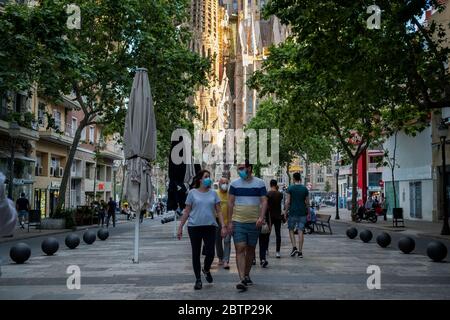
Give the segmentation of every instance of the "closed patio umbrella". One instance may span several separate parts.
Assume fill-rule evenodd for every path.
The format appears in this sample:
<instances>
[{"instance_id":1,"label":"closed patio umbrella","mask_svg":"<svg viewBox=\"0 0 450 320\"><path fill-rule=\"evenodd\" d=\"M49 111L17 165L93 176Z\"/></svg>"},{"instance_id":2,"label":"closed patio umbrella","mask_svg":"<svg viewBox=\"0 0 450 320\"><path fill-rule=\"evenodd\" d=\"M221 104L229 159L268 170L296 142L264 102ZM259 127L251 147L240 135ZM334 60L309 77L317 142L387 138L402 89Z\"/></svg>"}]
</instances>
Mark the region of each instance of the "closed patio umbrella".
<instances>
[{"instance_id":1,"label":"closed patio umbrella","mask_svg":"<svg viewBox=\"0 0 450 320\"><path fill-rule=\"evenodd\" d=\"M140 212L149 208L152 199L151 168L150 162L156 158L156 124L153 103L147 70L139 67L136 71L131 91L125 123L124 138L124 153L127 164L126 193L127 200L133 211L137 212L137 217ZM139 231L140 219L136 218L135 231L134 262L138 264Z\"/></svg>"}]
</instances>

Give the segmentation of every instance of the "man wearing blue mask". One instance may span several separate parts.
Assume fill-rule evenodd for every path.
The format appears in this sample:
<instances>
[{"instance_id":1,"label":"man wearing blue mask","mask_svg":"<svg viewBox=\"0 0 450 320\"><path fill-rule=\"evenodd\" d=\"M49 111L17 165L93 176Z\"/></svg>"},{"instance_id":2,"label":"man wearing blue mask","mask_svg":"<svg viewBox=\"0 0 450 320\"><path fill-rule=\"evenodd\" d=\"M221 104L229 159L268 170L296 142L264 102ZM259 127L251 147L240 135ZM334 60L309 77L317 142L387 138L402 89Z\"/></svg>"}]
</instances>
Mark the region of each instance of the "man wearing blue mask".
<instances>
[{"instance_id":1,"label":"man wearing blue mask","mask_svg":"<svg viewBox=\"0 0 450 320\"><path fill-rule=\"evenodd\" d=\"M240 178L233 181L230 186L228 200L228 231L232 233L236 251L236 257L237 267L241 281L235 287L241 291L246 291L248 286L253 283L249 276L255 255L255 250L261 227L265 219L265 213L267 209L267 197L266 199L267 190L263 180L252 175L252 166L247 159L244 164L238 164L238 173Z\"/></svg>"}]
</instances>

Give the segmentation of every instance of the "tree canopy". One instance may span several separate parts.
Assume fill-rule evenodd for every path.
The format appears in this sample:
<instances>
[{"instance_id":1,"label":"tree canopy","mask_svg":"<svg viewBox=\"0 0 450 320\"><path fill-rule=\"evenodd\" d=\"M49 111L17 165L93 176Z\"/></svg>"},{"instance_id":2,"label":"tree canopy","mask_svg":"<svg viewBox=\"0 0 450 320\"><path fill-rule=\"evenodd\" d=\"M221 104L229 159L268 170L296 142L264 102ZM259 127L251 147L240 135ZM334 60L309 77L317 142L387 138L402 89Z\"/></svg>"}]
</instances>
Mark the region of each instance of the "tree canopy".
<instances>
[{"instance_id":1,"label":"tree canopy","mask_svg":"<svg viewBox=\"0 0 450 320\"><path fill-rule=\"evenodd\" d=\"M6 6L4 13L0 14L0 92L22 90L30 91L32 87L37 88L39 96L59 104L63 95L72 95L84 115L79 124L64 172L58 209L62 206L71 163L80 139L81 131L86 125L97 124L105 125L105 134L116 132L122 133L127 101L136 68L143 67L148 69L149 76L155 107L158 136L158 160L163 164L167 162L171 131L178 126L186 126L196 114L196 109L188 100L194 93L197 85L207 85L206 76L209 69L209 61L190 51L189 46L190 33L185 23L188 18L189 0L166 1L162 0L143 1L137 0L109 0L101 1L81 0L76 2L81 14L81 28L69 29L66 24L71 15L66 9L72 0L42 0L34 7L11 4Z\"/></svg>"}]
</instances>

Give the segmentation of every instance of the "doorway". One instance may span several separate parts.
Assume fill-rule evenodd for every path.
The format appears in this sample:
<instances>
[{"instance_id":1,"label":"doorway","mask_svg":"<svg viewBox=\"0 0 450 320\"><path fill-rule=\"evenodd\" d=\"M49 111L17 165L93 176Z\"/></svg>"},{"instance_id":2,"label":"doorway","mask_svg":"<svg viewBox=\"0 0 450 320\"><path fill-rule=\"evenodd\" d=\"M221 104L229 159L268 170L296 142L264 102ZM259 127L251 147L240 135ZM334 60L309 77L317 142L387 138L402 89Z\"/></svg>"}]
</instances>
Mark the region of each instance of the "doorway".
<instances>
[{"instance_id":1,"label":"doorway","mask_svg":"<svg viewBox=\"0 0 450 320\"><path fill-rule=\"evenodd\" d=\"M415 181L417 182L410 182L409 184L410 198L410 217L413 218L418 219L422 219L422 185L420 181Z\"/></svg>"}]
</instances>

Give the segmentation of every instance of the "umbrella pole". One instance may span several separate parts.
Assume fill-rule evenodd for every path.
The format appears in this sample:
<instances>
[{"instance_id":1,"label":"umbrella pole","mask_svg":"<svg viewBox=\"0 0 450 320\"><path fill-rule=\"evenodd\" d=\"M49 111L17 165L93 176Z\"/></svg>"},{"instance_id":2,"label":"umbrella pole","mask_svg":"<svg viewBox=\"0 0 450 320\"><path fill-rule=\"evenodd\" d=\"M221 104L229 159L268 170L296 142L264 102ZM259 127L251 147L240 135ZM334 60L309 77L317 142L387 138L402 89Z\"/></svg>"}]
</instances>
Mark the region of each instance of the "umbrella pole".
<instances>
[{"instance_id":1,"label":"umbrella pole","mask_svg":"<svg viewBox=\"0 0 450 320\"><path fill-rule=\"evenodd\" d=\"M135 223L135 233L134 250L134 254L133 263L139 263L138 257L139 253L139 241L140 215L139 218L136 214Z\"/></svg>"}]
</instances>

